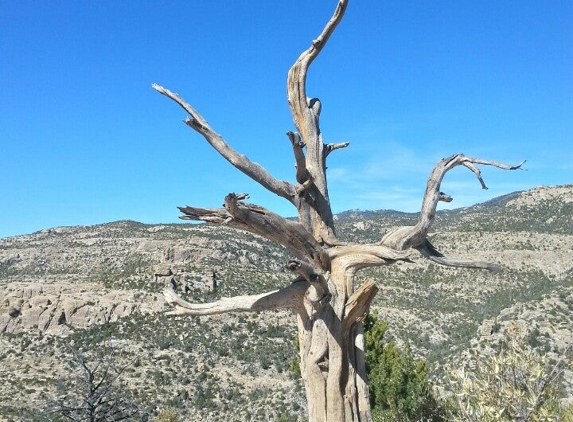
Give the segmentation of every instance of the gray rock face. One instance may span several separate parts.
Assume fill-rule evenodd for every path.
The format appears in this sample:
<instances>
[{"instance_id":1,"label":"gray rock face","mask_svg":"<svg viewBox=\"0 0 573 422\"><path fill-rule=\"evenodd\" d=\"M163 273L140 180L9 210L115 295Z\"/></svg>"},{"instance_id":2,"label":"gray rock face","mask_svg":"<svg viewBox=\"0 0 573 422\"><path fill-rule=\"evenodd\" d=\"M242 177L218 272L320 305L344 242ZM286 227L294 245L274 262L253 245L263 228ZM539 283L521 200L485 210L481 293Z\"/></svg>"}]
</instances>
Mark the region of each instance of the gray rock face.
<instances>
[{"instance_id":1,"label":"gray rock face","mask_svg":"<svg viewBox=\"0 0 573 422\"><path fill-rule=\"evenodd\" d=\"M165 307L160 291L163 287L171 286L180 292L213 291L217 284L217 271L228 265L254 269L260 264L257 254L264 244L250 235L232 236L230 230L211 227L187 225L165 226L148 226L127 220L98 226L54 228L27 235L0 239L0 332L17 333L31 328L52 333L66 332L73 328L84 328L97 323L111 322L134 313L153 313ZM283 258L281 249L267 243L269 252ZM281 260L277 262L270 269L279 269Z\"/></svg>"},{"instance_id":2,"label":"gray rock face","mask_svg":"<svg viewBox=\"0 0 573 422\"><path fill-rule=\"evenodd\" d=\"M138 291L102 290L97 284L85 284L80 287L70 283L22 283L14 282L6 286L0 297L0 332L16 333L32 328L51 333L64 333L73 328L85 328L93 324L100 324L106 322L112 322L136 312L145 314L156 312L163 308L163 301L159 294L146 293Z\"/></svg>"}]
</instances>

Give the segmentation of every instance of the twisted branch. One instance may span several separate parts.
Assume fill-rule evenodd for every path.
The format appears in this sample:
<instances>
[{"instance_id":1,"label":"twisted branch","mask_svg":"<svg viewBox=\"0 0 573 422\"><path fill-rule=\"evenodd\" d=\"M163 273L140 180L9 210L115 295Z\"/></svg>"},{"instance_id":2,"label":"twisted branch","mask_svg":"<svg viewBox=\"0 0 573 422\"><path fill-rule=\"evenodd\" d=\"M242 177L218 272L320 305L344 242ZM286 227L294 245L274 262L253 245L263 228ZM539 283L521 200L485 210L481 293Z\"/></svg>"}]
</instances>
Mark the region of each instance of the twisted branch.
<instances>
[{"instance_id":1,"label":"twisted branch","mask_svg":"<svg viewBox=\"0 0 573 422\"><path fill-rule=\"evenodd\" d=\"M174 307L174 310L167 312L166 315L173 316L195 316L212 315L233 312L252 312L269 310L288 309L298 309L302 304L303 296L308 288L308 284L304 282L295 282L284 288L270 292L257 295L238 296L227 298L222 298L216 302L198 304L192 303L186 301L176 294L174 290L170 288L166 288L163 292L166 302Z\"/></svg>"},{"instance_id":2,"label":"twisted branch","mask_svg":"<svg viewBox=\"0 0 573 422\"><path fill-rule=\"evenodd\" d=\"M300 223L286 219L262 207L242 202L242 200L248 198L247 194L229 194L225 199L225 208L209 209L190 207L178 207L185 215L180 218L188 220L198 220L224 225L248 231L285 246L293 255L304 261L310 258L315 266L324 270L328 270L330 266L330 260L325 250Z\"/></svg>"},{"instance_id":3,"label":"twisted branch","mask_svg":"<svg viewBox=\"0 0 573 422\"><path fill-rule=\"evenodd\" d=\"M513 166L498 162L469 157L462 154L457 154L450 157L441 159L431 172L428 180L418 223L412 227L402 227L386 235L380 243L395 250L406 250L410 248L415 248L424 256L439 264L453 266L479 268L484 268L496 271L498 267L488 263L468 261L458 261L445 258L432 246L428 246L427 235L435 219L437 205L440 201L451 202L452 198L440 190L441 183L446 173L457 166L464 166L475 174L483 189L488 189L477 165L486 165L495 167L505 170L512 170L521 169L525 161Z\"/></svg>"}]
</instances>

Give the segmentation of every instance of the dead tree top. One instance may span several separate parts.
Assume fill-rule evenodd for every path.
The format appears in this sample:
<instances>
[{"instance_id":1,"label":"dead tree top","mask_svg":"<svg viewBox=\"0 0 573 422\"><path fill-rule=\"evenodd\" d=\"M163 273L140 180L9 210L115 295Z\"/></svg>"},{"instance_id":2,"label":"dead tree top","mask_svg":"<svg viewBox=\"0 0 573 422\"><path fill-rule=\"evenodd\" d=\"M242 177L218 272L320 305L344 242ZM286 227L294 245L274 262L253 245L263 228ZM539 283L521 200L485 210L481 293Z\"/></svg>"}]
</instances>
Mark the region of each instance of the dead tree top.
<instances>
[{"instance_id":1,"label":"dead tree top","mask_svg":"<svg viewBox=\"0 0 573 422\"><path fill-rule=\"evenodd\" d=\"M428 234L434 222L439 201L449 202L453 199L440 189L445 173L461 165L475 174L482 188L487 189L478 166L484 165L506 170L520 169L523 164L513 165L456 154L439 161L431 171L427 184L417 225L399 228L385 235L378 243L365 245L344 243L337 238L328 190L326 172L326 159L331 152L348 146L347 142L324 144L319 125L321 103L319 99L309 97L307 93L307 74L310 66L323 50L346 11L348 0L339 0L333 14L320 34L298 58L288 72L287 81L287 97L296 130L286 132L292 146L296 167L294 182L283 181L276 178L263 167L231 147L222 136L213 129L204 117L179 95L157 84L152 85L154 89L172 100L185 110L188 115L184 120L185 124L203 137L223 158L269 191L289 201L297 210L299 222L295 222L282 217L262 207L244 202L248 195L231 193L225 197L223 208L209 209L187 206L178 208L185 214L180 218L230 226L256 234L286 247L301 266L311 266L323 279L332 269L334 259L352 272L365 267L389 264L398 260L410 260L414 251L440 265L498 270L499 266L489 263L444 257L428 240ZM168 300L181 308L191 309L193 305L174 299L173 294L167 293Z\"/></svg>"}]
</instances>

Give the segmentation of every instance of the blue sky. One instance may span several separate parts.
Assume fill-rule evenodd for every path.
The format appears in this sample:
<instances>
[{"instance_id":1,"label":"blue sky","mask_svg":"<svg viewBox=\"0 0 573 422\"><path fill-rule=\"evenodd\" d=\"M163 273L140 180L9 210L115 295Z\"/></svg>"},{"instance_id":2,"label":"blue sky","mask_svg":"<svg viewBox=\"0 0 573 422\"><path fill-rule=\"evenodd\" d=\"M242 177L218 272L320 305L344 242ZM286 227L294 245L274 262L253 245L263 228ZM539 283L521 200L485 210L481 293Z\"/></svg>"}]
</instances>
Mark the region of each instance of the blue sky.
<instances>
[{"instance_id":1,"label":"blue sky","mask_svg":"<svg viewBox=\"0 0 573 422\"><path fill-rule=\"evenodd\" d=\"M178 222L178 205L218 207L228 192L249 192L252 201L289 217L296 213L289 203L266 192L217 155L200 136L184 125L185 112L150 87L155 82L185 97L236 150L269 169L276 178L294 181L294 160L286 132L294 129L286 100L285 84L288 69L330 17L336 1L134 1L0 1L0 237L23 234L49 227L98 224L127 218L148 223ZM509 172L483 167L483 175L490 189L484 192L471 172L461 167L448 174L441 188L455 199L448 207L466 206L517 190L573 182L573 1L397 1L351 0L345 18L309 72L307 93L322 100L321 130L327 142L350 141L350 146L329 156L329 188L334 212L350 209L390 209L418 211L428 172L440 158L458 153L515 164L527 158L526 171Z\"/></svg>"}]
</instances>

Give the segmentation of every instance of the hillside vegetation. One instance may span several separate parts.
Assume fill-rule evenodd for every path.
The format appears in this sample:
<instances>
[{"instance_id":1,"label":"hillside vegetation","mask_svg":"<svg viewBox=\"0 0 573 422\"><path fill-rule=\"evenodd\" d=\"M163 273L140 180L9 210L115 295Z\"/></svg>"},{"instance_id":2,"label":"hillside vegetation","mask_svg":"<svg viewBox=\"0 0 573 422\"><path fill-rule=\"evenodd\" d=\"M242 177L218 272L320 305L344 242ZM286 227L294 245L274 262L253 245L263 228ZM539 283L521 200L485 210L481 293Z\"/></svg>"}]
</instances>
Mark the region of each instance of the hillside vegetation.
<instances>
[{"instance_id":1,"label":"hillside vegetation","mask_svg":"<svg viewBox=\"0 0 573 422\"><path fill-rule=\"evenodd\" d=\"M150 417L169 407L187 420L228 421L306 420L304 392L292 363L296 360L296 320L290 313L241 314L192 318L169 318L162 314L167 308L160 293L165 285L174 284L188 301L206 302L222 296L257 293L288 284L292 276L283 268L290 256L283 248L255 236L222 227L189 224L145 225L128 220L95 226L54 228L27 235L0 239L0 379L9 381L0 384L0 420L40 420L48 399L62 395L62 385L70 376L71 349L107 350L119 363L129 365L124 375L125 390L146 408ZM431 240L446 255L491 261L502 265L500 273L439 267L415 255L412 261L362 272L361 277L375 279L380 289L373 305L387 322L386 336L401 346L408 342L415 356L427 360L431 380L440 385L445 368L471 361L472 355L492 352L513 320L526 327L526 342L556 360L567 345L573 343L573 184L513 193L476 206L438 213ZM390 211L349 211L335 216L340 239L376 243L390 227L413 224L417 215ZM566 393L573 399L573 373L565 371Z\"/></svg>"}]
</instances>

